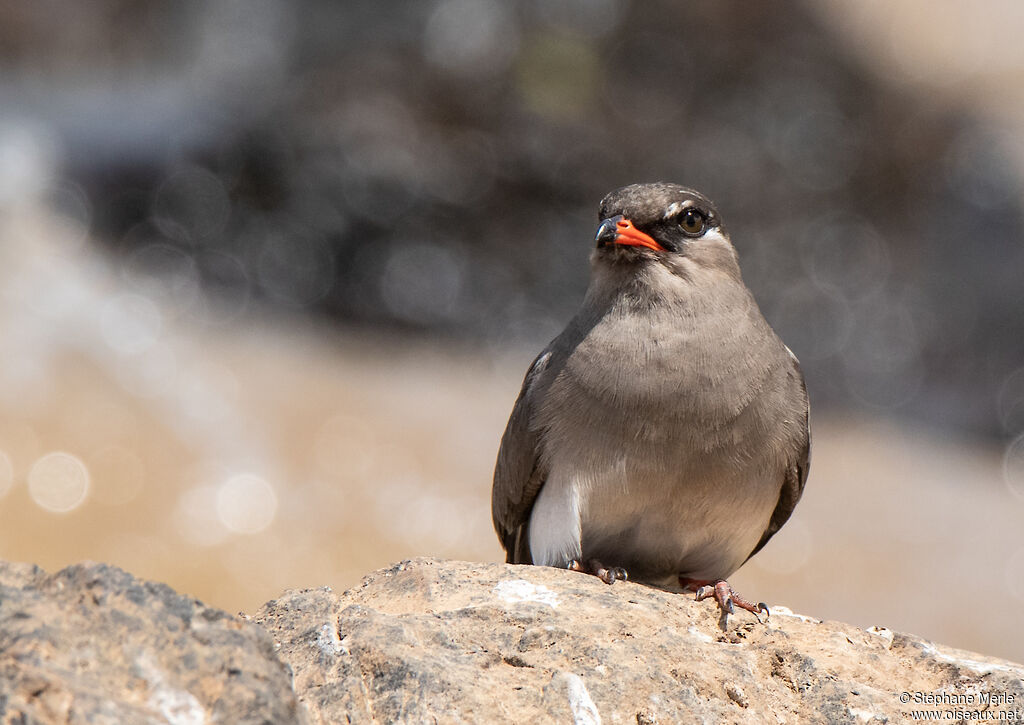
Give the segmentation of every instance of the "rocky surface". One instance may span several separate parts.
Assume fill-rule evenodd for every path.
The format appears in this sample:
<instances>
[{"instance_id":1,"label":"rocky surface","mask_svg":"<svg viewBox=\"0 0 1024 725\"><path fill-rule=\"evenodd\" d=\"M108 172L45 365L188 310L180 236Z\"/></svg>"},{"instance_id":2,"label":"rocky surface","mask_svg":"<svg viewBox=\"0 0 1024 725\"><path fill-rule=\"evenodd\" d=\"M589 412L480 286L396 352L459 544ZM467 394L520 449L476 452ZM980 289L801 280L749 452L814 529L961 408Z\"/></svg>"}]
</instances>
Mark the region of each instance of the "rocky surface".
<instances>
[{"instance_id":1,"label":"rocky surface","mask_svg":"<svg viewBox=\"0 0 1024 725\"><path fill-rule=\"evenodd\" d=\"M949 649L907 635L796 616L777 606L764 626L742 611L730 617L723 631L713 603L630 583L608 586L589 576L549 568L419 560L405 562L368 576L362 585L339 596L328 589L293 591L266 605L256 618L279 643L278 655L293 668L295 688L315 722L540 722L579 723L776 722L902 722L912 709L1024 711L1024 666ZM966 704L919 704L912 701L946 697ZM983 694L1013 701L982 705Z\"/></svg>"},{"instance_id":2,"label":"rocky surface","mask_svg":"<svg viewBox=\"0 0 1024 725\"><path fill-rule=\"evenodd\" d=\"M712 602L621 581L610 588L592 577L548 568L417 559L373 573L360 586L340 595L327 588L289 592L265 605L255 618L232 616L110 566L84 563L51 575L29 565L0 564L0 723L406 723L549 722L567 723L786 722L901 722L914 710L938 712L938 719L1024 718L1024 666L955 650L883 629L864 630L836 622L820 622L776 607L766 624L741 611L722 623Z\"/></svg>"},{"instance_id":3,"label":"rocky surface","mask_svg":"<svg viewBox=\"0 0 1024 725\"><path fill-rule=\"evenodd\" d=\"M261 628L179 594L166 585L142 581L117 568L101 564L79 564L50 575L32 565L0 563L0 723L170 723L188 725L211 722L236 723L304 723L305 715L292 690L289 670L275 657L273 642Z\"/></svg>"}]
</instances>

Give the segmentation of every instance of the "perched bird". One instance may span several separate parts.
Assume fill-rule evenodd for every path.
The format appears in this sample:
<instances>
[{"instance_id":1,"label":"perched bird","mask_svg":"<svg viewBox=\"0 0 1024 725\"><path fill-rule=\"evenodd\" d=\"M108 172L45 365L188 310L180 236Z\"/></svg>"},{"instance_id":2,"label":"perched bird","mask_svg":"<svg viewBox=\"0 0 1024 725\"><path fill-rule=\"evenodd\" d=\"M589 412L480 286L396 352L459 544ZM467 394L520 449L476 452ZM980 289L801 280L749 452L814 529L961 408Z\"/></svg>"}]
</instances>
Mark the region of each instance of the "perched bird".
<instances>
[{"instance_id":1,"label":"perched bird","mask_svg":"<svg viewBox=\"0 0 1024 725\"><path fill-rule=\"evenodd\" d=\"M740 598L725 580L768 541L789 518L804 489L809 463L808 397L798 360L771 329L742 279L735 251L714 205L702 194L673 183L634 184L609 193L601 203L590 281L583 304L568 326L539 354L528 371L501 441L492 489L492 518L509 562L563 567L593 574L610 583L622 578L697 592L698 600L714 596L724 616L736 605L760 615L768 607Z\"/></svg>"}]
</instances>

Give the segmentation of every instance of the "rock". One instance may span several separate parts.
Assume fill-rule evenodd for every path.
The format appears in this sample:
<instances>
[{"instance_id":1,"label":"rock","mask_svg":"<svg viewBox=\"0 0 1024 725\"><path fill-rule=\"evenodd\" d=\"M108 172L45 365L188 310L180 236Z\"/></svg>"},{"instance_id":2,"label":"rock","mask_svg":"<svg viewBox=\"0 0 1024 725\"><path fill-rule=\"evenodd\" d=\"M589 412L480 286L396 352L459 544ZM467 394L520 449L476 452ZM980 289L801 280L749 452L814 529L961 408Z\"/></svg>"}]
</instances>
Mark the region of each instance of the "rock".
<instances>
[{"instance_id":1,"label":"rock","mask_svg":"<svg viewBox=\"0 0 1024 725\"><path fill-rule=\"evenodd\" d=\"M35 566L0 563L0 723L388 723L635 723L649 725L682 722L894 722L906 720L911 710L938 712L941 719L1000 719L1024 719L1024 666L964 652L880 628L867 631L836 622L822 622L776 607L765 625L741 611L722 624L713 603L622 581L610 587L593 577L549 568L417 559L373 573L358 587L339 595L326 588L291 592L266 604L254 621L231 615L110 566L83 563L49 576Z\"/></svg>"},{"instance_id":2,"label":"rock","mask_svg":"<svg viewBox=\"0 0 1024 725\"><path fill-rule=\"evenodd\" d=\"M628 582L607 586L593 577L548 568L416 559L371 574L360 586L338 596L329 589L292 591L266 604L256 618L279 644L278 655L293 668L295 689L314 722L540 722L579 723L776 722L900 722L910 710L1024 711L1024 666L942 647L909 635L809 619L776 607L765 625L743 612L730 616L723 630L713 603ZM983 697L1002 698L986 706Z\"/></svg>"},{"instance_id":3,"label":"rock","mask_svg":"<svg viewBox=\"0 0 1024 725\"><path fill-rule=\"evenodd\" d=\"M0 562L0 723L174 723L180 725L211 722L240 723L306 723L306 717L291 688L290 672L275 656L273 640L260 627L178 594L164 584L142 581L115 567L89 563L71 566L51 576L34 566Z\"/></svg>"}]
</instances>

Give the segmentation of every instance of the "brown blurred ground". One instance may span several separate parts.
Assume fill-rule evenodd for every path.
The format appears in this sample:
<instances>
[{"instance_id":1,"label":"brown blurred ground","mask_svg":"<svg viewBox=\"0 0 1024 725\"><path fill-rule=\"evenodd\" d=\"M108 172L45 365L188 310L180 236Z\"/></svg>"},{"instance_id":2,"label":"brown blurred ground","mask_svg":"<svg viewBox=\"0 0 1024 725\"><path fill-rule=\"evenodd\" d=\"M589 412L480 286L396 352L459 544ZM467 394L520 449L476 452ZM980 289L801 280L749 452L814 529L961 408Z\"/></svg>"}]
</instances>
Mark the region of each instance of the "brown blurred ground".
<instances>
[{"instance_id":1,"label":"brown blurred ground","mask_svg":"<svg viewBox=\"0 0 1024 725\"><path fill-rule=\"evenodd\" d=\"M286 587L351 586L372 569L412 555L498 561L502 555L490 525L489 487L498 440L533 349L495 355L486 349L458 349L340 331L241 321L215 332L189 322L187 299L153 286L143 298L139 279L125 275L52 219L22 208L4 224L0 353L9 361L0 389L0 446L11 471L0 471L0 556L55 568L88 558L113 563L227 609L252 611ZM827 418L813 417L814 453L807 495L784 530L733 580L740 592L814 616L910 631L952 645L1018 660L1024 659L1024 633L1018 616L1024 601L1024 498L1013 494L1000 448L946 440L880 420ZM63 451L85 464L90 478L87 497L68 513L50 513L37 502L65 471L43 475L35 465L50 452Z\"/></svg>"}]
</instances>

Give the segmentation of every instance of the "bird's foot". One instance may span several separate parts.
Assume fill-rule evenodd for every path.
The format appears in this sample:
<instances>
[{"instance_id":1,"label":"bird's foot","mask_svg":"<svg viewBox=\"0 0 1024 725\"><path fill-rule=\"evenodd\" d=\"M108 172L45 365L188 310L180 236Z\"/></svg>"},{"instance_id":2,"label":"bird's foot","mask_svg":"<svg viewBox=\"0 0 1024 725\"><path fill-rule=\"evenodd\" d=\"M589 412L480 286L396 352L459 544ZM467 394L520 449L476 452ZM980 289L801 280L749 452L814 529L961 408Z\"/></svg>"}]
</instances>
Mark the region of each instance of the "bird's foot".
<instances>
[{"instance_id":1,"label":"bird's foot","mask_svg":"<svg viewBox=\"0 0 1024 725\"><path fill-rule=\"evenodd\" d=\"M723 617L734 612L734 605L751 612L761 621L761 614L763 611L766 622L770 614L767 605L762 602L755 604L747 600L734 591L729 583L725 580L698 580L680 577L679 581L684 590L695 591L697 601L713 597L718 605Z\"/></svg>"},{"instance_id":2,"label":"bird's foot","mask_svg":"<svg viewBox=\"0 0 1024 725\"><path fill-rule=\"evenodd\" d=\"M606 567L599 561L595 559L587 560L586 565L574 559L566 566L570 570L593 575L610 585L617 580L628 581L628 573L623 567Z\"/></svg>"}]
</instances>

